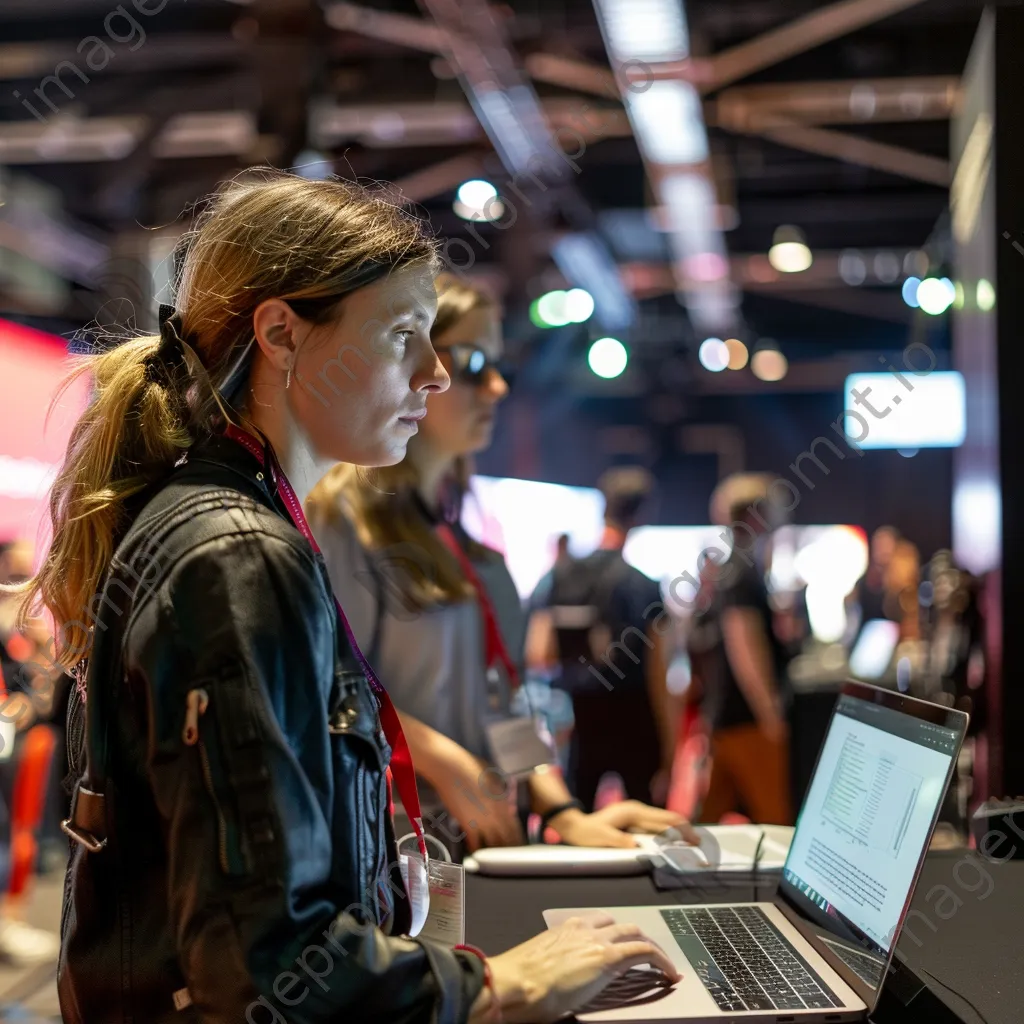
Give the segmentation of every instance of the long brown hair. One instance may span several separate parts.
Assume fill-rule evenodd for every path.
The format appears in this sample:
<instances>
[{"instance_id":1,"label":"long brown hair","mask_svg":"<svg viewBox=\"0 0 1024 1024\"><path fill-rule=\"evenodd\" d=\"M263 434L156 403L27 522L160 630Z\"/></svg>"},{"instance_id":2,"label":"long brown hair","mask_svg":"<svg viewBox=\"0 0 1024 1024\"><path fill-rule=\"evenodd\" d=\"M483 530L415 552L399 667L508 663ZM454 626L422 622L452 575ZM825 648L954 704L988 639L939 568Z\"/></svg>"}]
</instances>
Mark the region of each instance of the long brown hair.
<instances>
[{"instance_id":1,"label":"long brown hair","mask_svg":"<svg viewBox=\"0 0 1024 1024\"><path fill-rule=\"evenodd\" d=\"M118 540L126 524L129 499L166 476L184 452L213 427L218 416L233 418L216 390L252 340L255 308L270 297L288 300L303 319L319 324L335 319L343 296L364 281L371 266L386 270L436 258L436 248L419 223L382 194L336 180L312 181L272 169L255 169L226 184L207 201L179 248L181 267L176 301L185 358L173 367L157 368L158 337L138 337L100 355L86 357L68 380L90 372L95 386L91 403L72 431L64 461L50 494L52 543L40 571L24 587L23 615L45 606L55 619L57 659L70 669L88 652L90 624L85 620L95 593L102 586Z\"/></svg>"},{"instance_id":2,"label":"long brown hair","mask_svg":"<svg viewBox=\"0 0 1024 1024\"><path fill-rule=\"evenodd\" d=\"M419 610L470 599L474 594L458 563L424 517L417 498L419 479L415 463L408 457L394 466L381 468L368 473L346 463L336 465L308 496L307 505L314 526L327 526L344 516L350 521L362 546L369 552L405 551L411 544L419 557L403 559L403 597L409 607ZM445 272L437 277L438 310L431 334L436 341L471 311L496 305L490 295ZM470 465L467 457L458 457L449 484L456 506L469 487ZM471 541L471 554L484 550Z\"/></svg>"}]
</instances>

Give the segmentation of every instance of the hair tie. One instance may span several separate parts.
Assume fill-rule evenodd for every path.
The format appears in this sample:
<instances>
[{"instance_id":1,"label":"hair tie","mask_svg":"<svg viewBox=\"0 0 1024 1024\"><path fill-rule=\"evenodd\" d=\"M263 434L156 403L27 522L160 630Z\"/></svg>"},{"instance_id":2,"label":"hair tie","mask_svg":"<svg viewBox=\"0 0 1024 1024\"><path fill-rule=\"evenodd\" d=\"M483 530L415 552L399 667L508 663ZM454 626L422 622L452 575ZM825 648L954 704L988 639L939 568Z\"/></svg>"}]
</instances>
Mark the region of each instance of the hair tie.
<instances>
[{"instance_id":1,"label":"hair tie","mask_svg":"<svg viewBox=\"0 0 1024 1024\"><path fill-rule=\"evenodd\" d=\"M166 362L171 363L184 358L183 336L184 332L181 314L172 305L160 304L158 317L160 342L157 353Z\"/></svg>"},{"instance_id":2,"label":"hair tie","mask_svg":"<svg viewBox=\"0 0 1024 1024\"><path fill-rule=\"evenodd\" d=\"M185 361L183 320L173 305L160 304L158 318L160 341L156 350L146 359L147 373L150 380L166 383L173 369Z\"/></svg>"}]
</instances>

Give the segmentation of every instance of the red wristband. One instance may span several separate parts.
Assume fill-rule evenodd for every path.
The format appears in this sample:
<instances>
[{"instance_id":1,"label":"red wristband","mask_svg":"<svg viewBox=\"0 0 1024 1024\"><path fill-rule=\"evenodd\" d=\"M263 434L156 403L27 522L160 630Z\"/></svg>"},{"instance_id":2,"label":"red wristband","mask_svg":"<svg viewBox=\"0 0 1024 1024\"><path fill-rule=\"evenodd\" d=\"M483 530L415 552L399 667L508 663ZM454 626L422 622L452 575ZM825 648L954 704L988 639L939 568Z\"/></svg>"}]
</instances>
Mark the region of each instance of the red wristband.
<instances>
[{"instance_id":1,"label":"red wristband","mask_svg":"<svg viewBox=\"0 0 1024 1024\"><path fill-rule=\"evenodd\" d=\"M492 999L490 1018L498 1024L502 1024L501 1005L495 988L492 971L489 962L485 953L477 947L467 944L461 944L453 947L454 950L467 952L479 958L483 966L484 974L484 986L490 991Z\"/></svg>"}]
</instances>

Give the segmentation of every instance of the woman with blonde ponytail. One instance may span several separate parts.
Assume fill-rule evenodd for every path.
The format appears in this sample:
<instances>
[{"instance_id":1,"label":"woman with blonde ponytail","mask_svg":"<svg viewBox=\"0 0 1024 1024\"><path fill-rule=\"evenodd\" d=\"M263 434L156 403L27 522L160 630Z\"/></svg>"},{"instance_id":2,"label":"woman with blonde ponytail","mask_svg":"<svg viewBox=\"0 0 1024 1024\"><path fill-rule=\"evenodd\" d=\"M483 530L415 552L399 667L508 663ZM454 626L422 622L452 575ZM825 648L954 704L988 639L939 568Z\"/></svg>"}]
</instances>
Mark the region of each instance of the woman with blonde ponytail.
<instances>
[{"instance_id":1,"label":"woman with blonde ponytail","mask_svg":"<svg viewBox=\"0 0 1024 1024\"><path fill-rule=\"evenodd\" d=\"M607 921L573 922L494 958L416 938L426 918L425 844L399 859L388 803L388 763L405 807L419 805L407 741L386 690L363 657L332 591L301 505L314 483L339 461L370 467L397 464L424 415L426 398L450 383L428 336L436 311L436 250L419 223L383 197L356 186L261 170L229 184L210 200L183 245L176 308L162 308L159 337L139 338L88 360L95 396L74 430L51 499L53 546L25 593L29 610L44 605L54 620L58 657L79 682L69 712L69 758L76 781L71 817L62 825L72 841L61 925L60 1002L66 1024L241 1024L337 1022L553 1021L592 998L612 977L636 963L653 962L676 976L663 954L632 931Z\"/></svg>"}]
</instances>

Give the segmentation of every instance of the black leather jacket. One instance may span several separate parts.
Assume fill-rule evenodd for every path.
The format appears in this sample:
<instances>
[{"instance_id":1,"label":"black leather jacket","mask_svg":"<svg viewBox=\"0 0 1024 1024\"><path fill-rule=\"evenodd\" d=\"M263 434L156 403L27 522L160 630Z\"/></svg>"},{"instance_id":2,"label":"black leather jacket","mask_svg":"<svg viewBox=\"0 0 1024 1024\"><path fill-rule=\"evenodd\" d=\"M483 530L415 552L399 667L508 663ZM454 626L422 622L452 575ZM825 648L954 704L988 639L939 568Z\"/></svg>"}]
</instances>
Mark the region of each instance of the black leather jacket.
<instances>
[{"instance_id":1,"label":"black leather jacket","mask_svg":"<svg viewBox=\"0 0 1024 1024\"><path fill-rule=\"evenodd\" d=\"M458 1024L465 1021L484 980L477 957L397 935L409 926L408 900L400 883L384 773L390 755L370 689L338 625L325 569L272 494L255 458L228 438L213 438L197 446L142 508L118 545L109 581L90 613L95 624L90 678L117 687L109 730L106 811L107 848L93 854L73 842L61 924L60 1003L66 1024L310 1024L314 1022ZM83 715L77 698L68 713L72 770L83 771ZM186 738L186 709L200 687L209 698L195 734Z\"/></svg>"}]
</instances>

